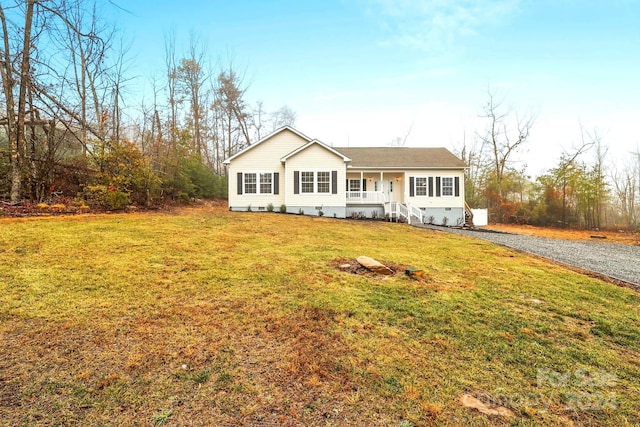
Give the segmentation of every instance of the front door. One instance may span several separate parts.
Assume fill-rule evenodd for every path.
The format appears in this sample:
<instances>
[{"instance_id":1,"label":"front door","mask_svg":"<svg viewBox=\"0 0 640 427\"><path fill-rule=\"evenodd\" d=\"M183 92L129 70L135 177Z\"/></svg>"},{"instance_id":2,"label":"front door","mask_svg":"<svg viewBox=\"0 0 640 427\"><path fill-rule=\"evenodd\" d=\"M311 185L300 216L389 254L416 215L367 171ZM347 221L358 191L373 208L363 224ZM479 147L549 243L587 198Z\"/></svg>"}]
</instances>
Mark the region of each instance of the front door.
<instances>
[{"instance_id":1,"label":"front door","mask_svg":"<svg viewBox=\"0 0 640 427\"><path fill-rule=\"evenodd\" d=\"M385 186L384 190L385 196L387 201L394 201L398 202L401 201L401 195L399 185L399 183L392 179L390 180L385 180Z\"/></svg>"}]
</instances>

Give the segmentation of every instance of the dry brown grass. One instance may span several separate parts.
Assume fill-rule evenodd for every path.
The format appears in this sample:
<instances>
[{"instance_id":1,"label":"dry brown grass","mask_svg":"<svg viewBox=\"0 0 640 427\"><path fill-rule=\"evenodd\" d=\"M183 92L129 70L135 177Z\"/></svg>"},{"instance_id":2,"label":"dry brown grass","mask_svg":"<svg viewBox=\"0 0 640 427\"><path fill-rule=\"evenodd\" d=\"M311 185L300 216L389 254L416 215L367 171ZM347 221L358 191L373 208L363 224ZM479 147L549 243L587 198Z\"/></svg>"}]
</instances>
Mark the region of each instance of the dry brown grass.
<instances>
[{"instance_id":1,"label":"dry brown grass","mask_svg":"<svg viewBox=\"0 0 640 427\"><path fill-rule=\"evenodd\" d=\"M327 426L524 425L622 425L640 422L637 414L640 368L639 294L488 243L398 224L347 221L265 213L230 213L223 207L198 207L169 213L145 213L0 220L0 423L6 425L168 425ZM616 406L609 413L586 407L568 414L564 392L576 391L573 385L535 384L539 368L574 376L579 369L615 374L616 385L586 391L616 392ZM362 254L390 263L399 274L385 278L339 270L335 267ZM469 411L458 403L462 394L496 400L516 414L516 422ZM412 280L401 273L406 265L424 269L426 276ZM535 392L550 401L523 402L516 399Z\"/></svg>"},{"instance_id":2,"label":"dry brown grass","mask_svg":"<svg viewBox=\"0 0 640 427\"><path fill-rule=\"evenodd\" d=\"M560 239L586 241L592 241L596 240L605 242L609 242L632 245L640 245L640 233L623 231L606 231L600 230L596 231L584 230L568 230L545 227L539 227L528 225L502 224L492 224L483 228L512 233L542 237ZM605 236L605 239L598 239L591 236Z\"/></svg>"}]
</instances>

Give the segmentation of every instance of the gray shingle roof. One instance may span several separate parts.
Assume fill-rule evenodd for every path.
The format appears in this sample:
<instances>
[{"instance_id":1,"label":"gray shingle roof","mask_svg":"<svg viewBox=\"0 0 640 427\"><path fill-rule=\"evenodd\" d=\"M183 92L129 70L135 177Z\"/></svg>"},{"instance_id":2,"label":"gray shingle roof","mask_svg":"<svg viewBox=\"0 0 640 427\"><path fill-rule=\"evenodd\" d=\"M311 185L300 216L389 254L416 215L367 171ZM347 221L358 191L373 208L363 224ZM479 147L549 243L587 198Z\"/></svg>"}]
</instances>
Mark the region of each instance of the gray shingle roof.
<instances>
[{"instance_id":1,"label":"gray shingle roof","mask_svg":"<svg viewBox=\"0 0 640 427\"><path fill-rule=\"evenodd\" d=\"M395 169L414 168L465 168L465 163L445 148L441 147L425 147L421 148L403 147L335 147L333 148L351 159L350 167L355 168L391 168Z\"/></svg>"}]
</instances>

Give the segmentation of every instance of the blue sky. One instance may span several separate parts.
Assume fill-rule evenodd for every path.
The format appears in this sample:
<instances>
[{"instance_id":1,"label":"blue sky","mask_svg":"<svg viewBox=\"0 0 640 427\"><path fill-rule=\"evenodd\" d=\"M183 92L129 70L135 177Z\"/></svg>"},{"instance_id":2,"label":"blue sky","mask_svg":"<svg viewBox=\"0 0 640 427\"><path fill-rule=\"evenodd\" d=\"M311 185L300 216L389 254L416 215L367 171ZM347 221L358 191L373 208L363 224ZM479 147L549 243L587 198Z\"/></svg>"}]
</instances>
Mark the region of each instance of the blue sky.
<instances>
[{"instance_id":1,"label":"blue sky","mask_svg":"<svg viewBox=\"0 0 640 427\"><path fill-rule=\"evenodd\" d=\"M479 118L490 88L514 113L537 115L528 150L520 155L532 175L552 165L562 151L580 143L580 124L589 131L598 130L614 161L640 145L640 136L636 125L640 120L640 1L634 0L448 0L426 0L220 1L113 0L128 11L115 12L120 28L131 44L132 72L139 76L134 84L143 91L154 72L159 77L164 71L164 37L173 28L178 42L178 53L187 47L192 32L206 44L212 62L227 66L230 60L250 84L247 101L263 100L268 110L287 105L297 112L299 131L335 146L383 146L412 129L406 145L459 147L464 137L469 140L485 126Z\"/></svg>"}]
</instances>

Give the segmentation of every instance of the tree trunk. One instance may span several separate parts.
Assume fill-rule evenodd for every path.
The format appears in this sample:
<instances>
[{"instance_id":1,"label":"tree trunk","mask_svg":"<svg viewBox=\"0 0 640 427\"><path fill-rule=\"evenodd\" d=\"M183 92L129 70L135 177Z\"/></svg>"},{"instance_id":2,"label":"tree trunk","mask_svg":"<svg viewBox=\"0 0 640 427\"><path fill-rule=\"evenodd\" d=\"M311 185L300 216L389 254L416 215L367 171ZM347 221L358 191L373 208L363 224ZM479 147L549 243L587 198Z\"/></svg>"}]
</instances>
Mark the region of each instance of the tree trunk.
<instances>
[{"instance_id":1,"label":"tree trunk","mask_svg":"<svg viewBox=\"0 0 640 427\"><path fill-rule=\"evenodd\" d=\"M13 91L15 84L13 77L13 72L10 51L9 32L2 5L0 3L0 21L2 25L3 37L3 42L2 63L0 66L0 74L2 79L6 105L7 126L6 127L7 137L10 142L11 152L11 164L12 168L11 177L12 183L11 200L16 203L19 199L20 189L20 160L15 131L15 107Z\"/></svg>"},{"instance_id":2,"label":"tree trunk","mask_svg":"<svg viewBox=\"0 0 640 427\"><path fill-rule=\"evenodd\" d=\"M24 150L25 142L25 126L26 104L26 90L29 83L30 61L31 37L31 32L35 0L27 0L27 5L25 15L24 37L23 42L22 59L20 67L20 76L18 105L16 121L16 134L11 143L11 159L12 169L11 202L16 203L20 200L22 187L22 154Z\"/></svg>"}]
</instances>

